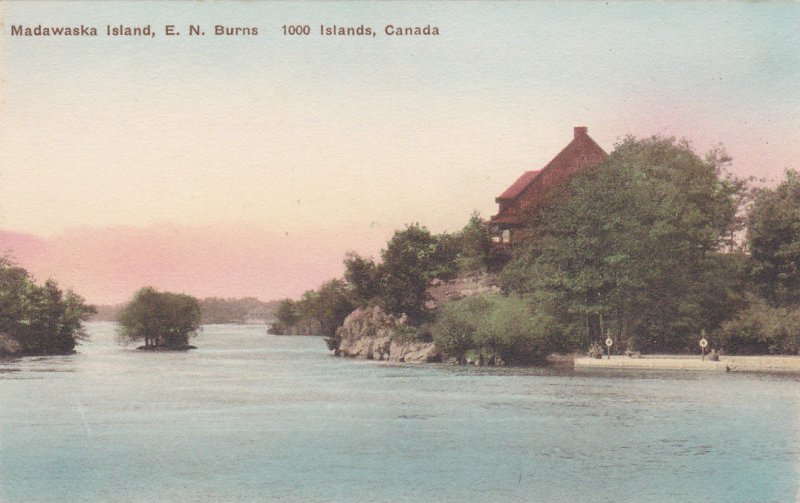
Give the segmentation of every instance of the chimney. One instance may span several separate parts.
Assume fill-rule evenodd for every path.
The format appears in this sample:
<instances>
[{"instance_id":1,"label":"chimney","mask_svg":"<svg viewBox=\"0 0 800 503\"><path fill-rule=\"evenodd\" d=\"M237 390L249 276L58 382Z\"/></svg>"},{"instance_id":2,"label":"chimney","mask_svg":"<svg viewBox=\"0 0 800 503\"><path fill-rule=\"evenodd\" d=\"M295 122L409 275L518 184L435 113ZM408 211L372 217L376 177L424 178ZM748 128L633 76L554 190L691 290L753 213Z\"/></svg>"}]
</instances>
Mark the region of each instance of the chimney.
<instances>
[{"instance_id":1,"label":"chimney","mask_svg":"<svg viewBox=\"0 0 800 503\"><path fill-rule=\"evenodd\" d=\"M588 127L582 126L576 126L578 127L574 127L574 138L577 138L581 136L587 136L588 134Z\"/></svg>"}]
</instances>

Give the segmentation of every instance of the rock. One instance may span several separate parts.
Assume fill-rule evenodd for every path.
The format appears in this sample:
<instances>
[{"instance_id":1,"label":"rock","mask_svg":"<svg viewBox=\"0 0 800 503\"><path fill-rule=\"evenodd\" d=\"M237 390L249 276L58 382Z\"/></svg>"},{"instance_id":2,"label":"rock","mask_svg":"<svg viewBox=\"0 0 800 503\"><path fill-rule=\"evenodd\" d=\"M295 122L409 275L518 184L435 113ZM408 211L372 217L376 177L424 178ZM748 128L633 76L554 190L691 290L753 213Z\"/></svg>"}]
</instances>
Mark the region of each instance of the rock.
<instances>
[{"instance_id":1,"label":"rock","mask_svg":"<svg viewBox=\"0 0 800 503\"><path fill-rule=\"evenodd\" d=\"M397 318L384 312L379 306L355 310L346 318L342 326L336 331L340 341L337 355L365 359L371 359L381 361L412 362L431 362L440 360L441 356L438 350L432 342L404 341L391 339L398 327L405 325L407 321L405 317Z\"/></svg>"},{"instance_id":2,"label":"rock","mask_svg":"<svg viewBox=\"0 0 800 503\"><path fill-rule=\"evenodd\" d=\"M433 342L402 342L392 341L390 348L390 361L422 363L431 362L437 362L441 360L441 355L438 349Z\"/></svg>"}]
</instances>

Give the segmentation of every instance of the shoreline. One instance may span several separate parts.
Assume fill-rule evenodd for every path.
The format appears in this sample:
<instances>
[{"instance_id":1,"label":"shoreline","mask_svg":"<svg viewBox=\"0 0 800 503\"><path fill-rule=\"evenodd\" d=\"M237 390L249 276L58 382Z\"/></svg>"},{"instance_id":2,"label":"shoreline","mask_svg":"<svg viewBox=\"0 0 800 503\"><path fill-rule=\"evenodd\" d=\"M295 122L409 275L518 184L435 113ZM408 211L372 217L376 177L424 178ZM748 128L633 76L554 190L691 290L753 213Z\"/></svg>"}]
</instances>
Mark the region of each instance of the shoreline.
<instances>
[{"instance_id":1,"label":"shoreline","mask_svg":"<svg viewBox=\"0 0 800 503\"><path fill-rule=\"evenodd\" d=\"M587 357L579 357L574 360L574 370L592 370L596 369L629 370L684 371L748 372L755 373L783 373L800 374L800 356L720 356L719 361L701 360L700 356L674 355L657 355L634 358L613 354L610 360L606 358L598 359Z\"/></svg>"}]
</instances>

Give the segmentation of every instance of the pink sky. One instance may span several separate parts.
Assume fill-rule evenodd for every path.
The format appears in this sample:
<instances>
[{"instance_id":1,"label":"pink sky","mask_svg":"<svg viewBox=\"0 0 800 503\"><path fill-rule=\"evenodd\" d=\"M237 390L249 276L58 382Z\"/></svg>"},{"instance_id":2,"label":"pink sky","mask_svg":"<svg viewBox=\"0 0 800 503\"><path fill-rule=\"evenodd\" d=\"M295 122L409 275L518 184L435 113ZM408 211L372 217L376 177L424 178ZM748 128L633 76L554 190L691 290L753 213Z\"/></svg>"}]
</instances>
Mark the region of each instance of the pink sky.
<instances>
[{"instance_id":1,"label":"pink sky","mask_svg":"<svg viewBox=\"0 0 800 503\"><path fill-rule=\"evenodd\" d=\"M342 275L344 254L355 241L363 252L377 251L385 237L379 232L316 233L313 237L269 234L242 227L190 227L170 225L160 225L143 228L119 227L102 230L87 228L67 231L46 239L27 234L0 231L0 250L12 250L16 261L23 265L39 280L54 277L63 287L71 287L93 303L110 304L126 301L140 287L148 285L158 288L190 293L199 297L215 296L234 297L255 296L263 300L299 296L303 291L316 287L323 279Z\"/></svg>"},{"instance_id":2,"label":"pink sky","mask_svg":"<svg viewBox=\"0 0 800 503\"><path fill-rule=\"evenodd\" d=\"M800 3L715 2L463 2L319 2L2 2L3 36L0 55L0 252L7 251L41 280L50 276L96 303L121 303L145 285L203 296L256 296L264 300L297 295L343 273L342 258L349 249L376 256L394 230L416 221L436 232L459 230L474 209L486 218L496 212L495 198L525 170L540 169L571 140L573 126L589 126L589 134L608 152L625 136L669 135L690 139L699 154L722 142L734 159L733 172L776 180L800 158ZM227 24L259 27L258 37L156 37L148 39L10 37L10 25L104 25L111 21L130 24ZM286 19L345 25L438 24L442 35L435 38L370 38L283 37L280 28Z\"/></svg>"}]
</instances>

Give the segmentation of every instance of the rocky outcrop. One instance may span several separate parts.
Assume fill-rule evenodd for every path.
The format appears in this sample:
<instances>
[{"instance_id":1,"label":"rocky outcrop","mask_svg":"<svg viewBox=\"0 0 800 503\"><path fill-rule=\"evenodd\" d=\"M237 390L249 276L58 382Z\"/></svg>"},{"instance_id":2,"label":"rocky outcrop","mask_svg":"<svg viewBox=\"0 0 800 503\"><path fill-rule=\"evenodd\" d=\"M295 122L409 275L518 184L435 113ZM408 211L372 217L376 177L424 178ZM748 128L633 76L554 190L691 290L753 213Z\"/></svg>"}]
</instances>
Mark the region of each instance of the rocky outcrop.
<instances>
[{"instance_id":1,"label":"rocky outcrop","mask_svg":"<svg viewBox=\"0 0 800 503\"><path fill-rule=\"evenodd\" d=\"M407 340L399 334L405 333L403 329L406 325L406 318L398 318L386 313L379 306L369 308L359 309L352 312L337 331L337 337L339 341L338 355L366 359L399 362L432 362L441 360L441 355L433 343Z\"/></svg>"},{"instance_id":2,"label":"rocky outcrop","mask_svg":"<svg viewBox=\"0 0 800 503\"><path fill-rule=\"evenodd\" d=\"M418 341L403 335L414 331L407 323L405 317L399 318L386 313L378 306L356 310L349 315L335 334L340 343L336 355L375 360L399 362L440 362L443 356L434 343ZM427 309L435 309L442 304L468 296L500 291L497 276L483 272L461 276L449 281L433 280L428 288L429 301L425 304Z\"/></svg>"}]
</instances>

